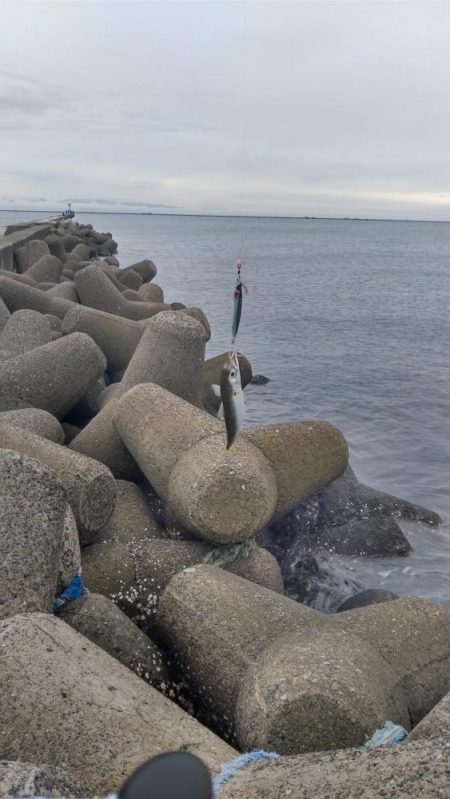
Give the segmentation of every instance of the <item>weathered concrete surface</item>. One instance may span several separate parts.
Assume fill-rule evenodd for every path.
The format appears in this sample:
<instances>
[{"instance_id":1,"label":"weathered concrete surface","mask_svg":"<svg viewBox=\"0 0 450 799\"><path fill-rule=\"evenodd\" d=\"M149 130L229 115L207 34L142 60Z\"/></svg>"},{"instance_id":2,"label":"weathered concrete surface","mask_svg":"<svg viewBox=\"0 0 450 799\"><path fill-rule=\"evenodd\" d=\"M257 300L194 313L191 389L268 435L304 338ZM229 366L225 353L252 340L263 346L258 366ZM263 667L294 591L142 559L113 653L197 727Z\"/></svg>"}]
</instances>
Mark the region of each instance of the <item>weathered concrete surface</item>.
<instances>
[{"instance_id":1,"label":"weathered concrete surface","mask_svg":"<svg viewBox=\"0 0 450 799\"><path fill-rule=\"evenodd\" d=\"M68 412L82 397L90 386L103 374L106 363L102 352L90 337L82 333L73 333L15 358L0 364L0 410L14 410L18 408L31 406L45 410L62 419Z\"/></svg>"},{"instance_id":2,"label":"weathered concrete surface","mask_svg":"<svg viewBox=\"0 0 450 799\"><path fill-rule=\"evenodd\" d=\"M105 542L84 548L82 557L84 581L89 589L114 599L121 609L150 635L155 627L155 618L160 598L171 578L184 569L201 564L214 548L202 542L157 539L147 540L142 539L125 545L121 542ZM225 566L226 570L256 584L281 593L282 585L278 564L266 550L255 548L248 554Z\"/></svg>"},{"instance_id":3,"label":"weathered concrete surface","mask_svg":"<svg viewBox=\"0 0 450 799\"><path fill-rule=\"evenodd\" d=\"M450 741L447 736L433 741L418 741L410 745L400 744L369 749L362 748L328 752L316 752L293 757L282 757L274 760L257 762L241 770L220 789L220 799L325 799L410 799L417 796L426 799L447 799L450 795L449 769L450 751Z\"/></svg>"},{"instance_id":4,"label":"weathered concrete surface","mask_svg":"<svg viewBox=\"0 0 450 799\"><path fill-rule=\"evenodd\" d=\"M408 703L408 712L413 726L450 690L450 608L418 597L401 597L395 601L376 604L331 616L334 628L347 631L378 651L397 674L398 690L404 692Z\"/></svg>"},{"instance_id":5,"label":"weathered concrete surface","mask_svg":"<svg viewBox=\"0 0 450 799\"><path fill-rule=\"evenodd\" d=\"M60 317L62 320L66 314L73 306L72 302L64 298L52 296L47 292L8 277L0 277L0 295L3 301L11 312L26 309L38 311L43 314L51 314Z\"/></svg>"},{"instance_id":6,"label":"weathered concrete surface","mask_svg":"<svg viewBox=\"0 0 450 799\"><path fill-rule=\"evenodd\" d=\"M249 442L239 440L231 453L225 454L223 424L198 408L156 385L147 384L134 387L120 399L108 403L106 411L115 403L114 424L123 442L151 484L185 528L199 537L217 543L240 541L253 535L265 526L272 516L277 500L276 480L268 462L260 451Z\"/></svg>"},{"instance_id":7,"label":"weathered concrete surface","mask_svg":"<svg viewBox=\"0 0 450 799\"><path fill-rule=\"evenodd\" d=\"M198 691L204 709L209 711L224 734L233 735L235 708L243 678L249 667L270 643L286 632L306 632L317 628L325 618L321 614L268 589L256 585L215 567L203 565L189 568L172 578L160 599L157 617L158 630L175 656L193 689Z\"/></svg>"},{"instance_id":8,"label":"weathered concrete surface","mask_svg":"<svg viewBox=\"0 0 450 799\"><path fill-rule=\"evenodd\" d=\"M278 486L278 501L273 520L279 519L291 510L299 503L338 478L344 471L348 462L348 446L341 432L328 422L312 420L246 427L240 435L260 449L269 461L276 474Z\"/></svg>"},{"instance_id":9,"label":"weathered concrete surface","mask_svg":"<svg viewBox=\"0 0 450 799\"><path fill-rule=\"evenodd\" d=\"M141 473L139 467L119 436L114 425L114 421L117 410L117 404L116 400L111 400L81 431L70 443L71 449L99 461L108 467L117 479L132 480L138 478Z\"/></svg>"},{"instance_id":10,"label":"weathered concrete surface","mask_svg":"<svg viewBox=\"0 0 450 799\"><path fill-rule=\"evenodd\" d=\"M114 541L126 543L143 539L158 538L164 537L164 531L152 512L146 499L145 494L139 486L130 481L116 480L116 487L117 492L114 509L106 524L95 534L95 541Z\"/></svg>"},{"instance_id":11,"label":"weathered concrete surface","mask_svg":"<svg viewBox=\"0 0 450 799\"><path fill-rule=\"evenodd\" d=\"M63 444L65 439L64 431L59 421L51 414L46 411L35 408L25 408L16 410L0 412L0 425L4 423L11 424L54 442L58 444Z\"/></svg>"},{"instance_id":12,"label":"weathered concrete surface","mask_svg":"<svg viewBox=\"0 0 450 799\"><path fill-rule=\"evenodd\" d=\"M37 460L10 450L0 450L0 558L1 568L0 591L0 618L24 612L42 611L51 612L56 590L63 544L63 531L66 506L66 492L55 472Z\"/></svg>"},{"instance_id":13,"label":"weathered concrete surface","mask_svg":"<svg viewBox=\"0 0 450 799\"><path fill-rule=\"evenodd\" d=\"M107 521L113 510L116 493L115 481L110 471L102 464L96 461L33 433L3 422L0 426L0 449L11 449L38 460L54 470L66 489L67 497L80 531L94 531L100 529Z\"/></svg>"},{"instance_id":14,"label":"weathered concrete surface","mask_svg":"<svg viewBox=\"0 0 450 799\"><path fill-rule=\"evenodd\" d=\"M236 753L212 733L98 647L77 633L61 620L49 615L28 613L0 622L0 665L2 677L0 685L0 750L4 758L57 765L79 781L86 796L103 795L120 787L126 777L138 766L150 757L165 751L171 751L183 748L197 755L216 773L221 763L233 757Z\"/></svg>"},{"instance_id":15,"label":"weathered concrete surface","mask_svg":"<svg viewBox=\"0 0 450 799\"><path fill-rule=\"evenodd\" d=\"M40 766L21 762L11 762L0 760L0 799L28 799L32 797L44 797L58 796L70 799L80 796L80 788L76 784L74 780L69 778L63 770L55 766L44 765Z\"/></svg>"},{"instance_id":16,"label":"weathered concrete surface","mask_svg":"<svg viewBox=\"0 0 450 799\"><path fill-rule=\"evenodd\" d=\"M13 313L10 317L0 333L0 349L3 358L13 358L23 354L52 341L52 331L49 323L46 317L37 311L29 310L21 310Z\"/></svg>"},{"instance_id":17,"label":"weathered concrete surface","mask_svg":"<svg viewBox=\"0 0 450 799\"><path fill-rule=\"evenodd\" d=\"M62 327L63 333L84 332L91 336L98 345L107 359L108 367L115 371L126 369L146 328L137 322L126 318L95 309L82 306L73 306L64 318Z\"/></svg>"},{"instance_id":18,"label":"weathered concrete surface","mask_svg":"<svg viewBox=\"0 0 450 799\"><path fill-rule=\"evenodd\" d=\"M204 359L206 336L203 326L197 321L175 311L164 311L148 322L122 379L119 390L121 395L137 384L152 383L160 386L199 407L201 392L201 376Z\"/></svg>"},{"instance_id":19,"label":"weathered concrete surface","mask_svg":"<svg viewBox=\"0 0 450 799\"><path fill-rule=\"evenodd\" d=\"M172 679L167 659L163 652L107 597L94 593L90 593L65 605L58 614L58 617L150 684L160 689Z\"/></svg>"},{"instance_id":20,"label":"weathered concrete surface","mask_svg":"<svg viewBox=\"0 0 450 799\"><path fill-rule=\"evenodd\" d=\"M21 227L17 230L6 231L7 235L0 238L0 268L13 271L15 267L14 260L14 253L30 241L34 239L43 239L50 233L51 227L51 223L43 225L32 225L26 228Z\"/></svg>"},{"instance_id":21,"label":"weathered concrete surface","mask_svg":"<svg viewBox=\"0 0 450 799\"><path fill-rule=\"evenodd\" d=\"M418 721L450 689L450 609L418 598L405 598L331 616L325 616L314 611L311 617L306 607L212 567L202 565L189 568L173 577L161 597L157 614L157 628L173 652L192 687L204 712L224 734L236 735L241 749L272 748L283 754L364 743L388 717L407 728Z\"/></svg>"},{"instance_id":22,"label":"weathered concrete surface","mask_svg":"<svg viewBox=\"0 0 450 799\"><path fill-rule=\"evenodd\" d=\"M163 310L170 310L170 306L159 303L138 302L127 300L102 271L95 264L82 269L75 274L74 281L79 296L82 303L90 307L136 320L149 318Z\"/></svg>"}]
</instances>

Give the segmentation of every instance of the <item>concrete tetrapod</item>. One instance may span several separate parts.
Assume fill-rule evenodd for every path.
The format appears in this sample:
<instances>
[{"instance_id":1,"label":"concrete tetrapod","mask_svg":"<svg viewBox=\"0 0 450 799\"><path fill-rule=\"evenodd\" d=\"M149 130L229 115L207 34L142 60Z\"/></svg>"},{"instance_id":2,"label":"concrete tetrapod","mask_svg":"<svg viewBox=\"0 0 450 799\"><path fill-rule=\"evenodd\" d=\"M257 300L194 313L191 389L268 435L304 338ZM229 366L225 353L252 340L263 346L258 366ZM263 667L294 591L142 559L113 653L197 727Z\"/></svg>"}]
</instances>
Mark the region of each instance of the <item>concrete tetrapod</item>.
<instances>
[{"instance_id":1,"label":"concrete tetrapod","mask_svg":"<svg viewBox=\"0 0 450 799\"><path fill-rule=\"evenodd\" d=\"M138 302L127 300L102 271L95 264L82 269L75 274L74 279L75 285L82 304L117 315L136 320L152 317L163 310L170 310L170 306L159 303Z\"/></svg>"},{"instance_id":2,"label":"concrete tetrapod","mask_svg":"<svg viewBox=\"0 0 450 799\"><path fill-rule=\"evenodd\" d=\"M52 341L52 331L49 323L45 316L35 311L27 310L13 312L0 334L0 352L7 354L12 358L39 347Z\"/></svg>"},{"instance_id":3,"label":"concrete tetrapod","mask_svg":"<svg viewBox=\"0 0 450 799\"><path fill-rule=\"evenodd\" d=\"M72 301L59 297L55 297L46 292L7 277L0 277L0 296L10 311L11 312L23 309L29 309L37 311L43 314L51 314L63 318L73 305Z\"/></svg>"},{"instance_id":4,"label":"concrete tetrapod","mask_svg":"<svg viewBox=\"0 0 450 799\"><path fill-rule=\"evenodd\" d=\"M201 538L216 543L230 543L250 538L268 523L273 514L277 499L277 488L275 475L264 455L249 442L240 439L231 452L226 455L223 423L159 386L150 383L137 386L129 391L120 400L112 400L103 411L115 406L114 424L123 442L160 497L164 500L179 522L189 531Z\"/></svg>"},{"instance_id":5,"label":"concrete tetrapod","mask_svg":"<svg viewBox=\"0 0 450 799\"><path fill-rule=\"evenodd\" d=\"M204 711L219 719L220 729L236 735L241 749L272 748L282 754L363 744L387 718L408 728L448 691L450 684L450 609L419 598L406 598L332 616L324 616L286 598L251 585L230 574L205 565L185 570L171 579L160 600L156 626L199 696Z\"/></svg>"},{"instance_id":6,"label":"concrete tetrapod","mask_svg":"<svg viewBox=\"0 0 450 799\"><path fill-rule=\"evenodd\" d=\"M105 542L83 548L82 560L85 584L91 590L109 597L149 635L154 631L156 614L160 597L171 578L183 569L201 564L214 548L203 542L170 541L166 539L146 538L125 543L119 542ZM278 564L268 551L261 548L253 548L248 554L240 557L223 568L254 583L282 593L282 582Z\"/></svg>"},{"instance_id":7,"label":"concrete tetrapod","mask_svg":"<svg viewBox=\"0 0 450 799\"><path fill-rule=\"evenodd\" d=\"M205 351L206 335L204 328L199 322L183 313L172 311L164 311L148 322L120 384L119 395L123 395L129 388L141 383L154 383L195 405L200 405L201 395L201 377Z\"/></svg>"},{"instance_id":8,"label":"concrete tetrapod","mask_svg":"<svg viewBox=\"0 0 450 799\"><path fill-rule=\"evenodd\" d=\"M67 447L56 444L33 433L3 422L0 426L0 448L13 450L37 459L50 467L57 473L67 492L67 497L80 531L94 531L100 529L107 521L113 510L116 494L116 486L112 474L103 464L71 450Z\"/></svg>"},{"instance_id":9,"label":"concrete tetrapod","mask_svg":"<svg viewBox=\"0 0 450 799\"><path fill-rule=\"evenodd\" d=\"M63 444L65 440L65 435L61 424L54 416L46 411L35 408L22 408L22 409L0 412L0 424L5 423L10 424L29 431L58 444Z\"/></svg>"},{"instance_id":10,"label":"concrete tetrapod","mask_svg":"<svg viewBox=\"0 0 450 799\"><path fill-rule=\"evenodd\" d=\"M260 449L271 464L277 477L278 489L278 500L273 522L281 518L300 502L324 488L343 473L348 463L348 447L344 437L339 430L328 422L312 420L266 425L251 426L242 431L242 436Z\"/></svg>"},{"instance_id":11,"label":"concrete tetrapod","mask_svg":"<svg viewBox=\"0 0 450 799\"><path fill-rule=\"evenodd\" d=\"M52 255L44 255L31 266L27 271L27 277L32 278L37 284L45 281L58 282L62 274L63 269L63 265L59 258Z\"/></svg>"},{"instance_id":12,"label":"concrete tetrapod","mask_svg":"<svg viewBox=\"0 0 450 799\"><path fill-rule=\"evenodd\" d=\"M45 410L62 419L72 407L83 397L90 385L96 381L104 372L106 361L100 349L90 337L82 333L74 333L39 347L29 352L0 364L0 410L14 410L21 407L35 407Z\"/></svg>"},{"instance_id":13,"label":"concrete tetrapod","mask_svg":"<svg viewBox=\"0 0 450 799\"><path fill-rule=\"evenodd\" d=\"M314 631L325 624L325 617L317 611L221 569L206 565L199 565L180 572L171 579L160 599L156 621L158 632L172 653L199 699L204 713L215 720L216 727L226 736L234 736L236 705L243 680L249 668L269 644L286 633Z\"/></svg>"},{"instance_id":14,"label":"concrete tetrapod","mask_svg":"<svg viewBox=\"0 0 450 799\"><path fill-rule=\"evenodd\" d=\"M417 796L426 799L447 799L449 792L448 766L450 755L449 735L434 739L373 748L346 749L341 751L317 752L291 757L282 757L270 760L259 760L238 771L220 790L220 799L279 799L286 797L293 799L385 799L410 799Z\"/></svg>"},{"instance_id":15,"label":"concrete tetrapod","mask_svg":"<svg viewBox=\"0 0 450 799\"><path fill-rule=\"evenodd\" d=\"M118 371L126 369L146 328L137 322L123 317L83 306L75 306L68 311L63 321L62 327L63 333L84 332L91 336L98 345L107 359L109 369Z\"/></svg>"},{"instance_id":16,"label":"concrete tetrapod","mask_svg":"<svg viewBox=\"0 0 450 799\"><path fill-rule=\"evenodd\" d=\"M59 611L58 616L69 625L148 682L161 690L172 678L170 674L167 659L161 650L107 597L93 593L87 593L86 595L68 603Z\"/></svg>"},{"instance_id":17,"label":"concrete tetrapod","mask_svg":"<svg viewBox=\"0 0 450 799\"><path fill-rule=\"evenodd\" d=\"M10 450L0 450L0 491L1 503L0 526L0 619L20 613L38 611L51 612L56 590L63 545L63 532L66 507L66 492L55 472L40 461ZM0 716L3 716L3 707L0 701ZM4 676L2 671L2 682L4 685Z\"/></svg>"},{"instance_id":18,"label":"concrete tetrapod","mask_svg":"<svg viewBox=\"0 0 450 799\"><path fill-rule=\"evenodd\" d=\"M49 248L45 241L33 239L22 247L18 248L14 251L14 258L15 264L19 273L23 273L37 261L42 257L49 254Z\"/></svg>"},{"instance_id":19,"label":"concrete tetrapod","mask_svg":"<svg viewBox=\"0 0 450 799\"><path fill-rule=\"evenodd\" d=\"M164 538L164 532L151 510L142 489L134 483L122 480L116 480L117 493L114 510L108 521L95 536L95 541L117 541L125 543L142 539L155 538Z\"/></svg>"},{"instance_id":20,"label":"concrete tetrapod","mask_svg":"<svg viewBox=\"0 0 450 799\"><path fill-rule=\"evenodd\" d=\"M0 643L2 680L0 686L0 706L2 722L0 732L0 750L4 759L55 764L64 768L69 776L78 779L85 796L104 795L119 788L127 777L148 758L166 751L183 749L194 752L216 774L222 764L236 755L235 751L172 702L164 697L104 651L54 616L30 613L0 622Z\"/></svg>"}]
</instances>

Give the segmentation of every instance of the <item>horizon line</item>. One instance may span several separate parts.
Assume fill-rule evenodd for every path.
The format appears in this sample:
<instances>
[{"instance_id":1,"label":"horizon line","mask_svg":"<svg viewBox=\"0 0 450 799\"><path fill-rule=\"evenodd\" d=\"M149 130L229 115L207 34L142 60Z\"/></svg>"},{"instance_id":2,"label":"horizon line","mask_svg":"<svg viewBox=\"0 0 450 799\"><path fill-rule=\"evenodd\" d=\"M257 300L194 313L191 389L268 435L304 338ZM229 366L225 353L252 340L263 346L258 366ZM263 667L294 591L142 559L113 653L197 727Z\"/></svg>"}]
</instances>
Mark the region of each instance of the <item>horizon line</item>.
<instances>
[{"instance_id":1,"label":"horizon line","mask_svg":"<svg viewBox=\"0 0 450 799\"><path fill-rule=\"evenodd\" d=\"M81 214L121 215L182 217L219 218L265 219L287 219L307 221L355 221L388 222L435 223L449 223L450 220L426 219L415 219L407 218L395 219L386 217L332 216L300 215L302 216L266 214L221 214L168 212L128 211L114 211L92 210L75 210L74 215ZM0 208L0 213L7 213L62 214L62 210L42 209L37 210Z\"/></svg>"}]
</instances>

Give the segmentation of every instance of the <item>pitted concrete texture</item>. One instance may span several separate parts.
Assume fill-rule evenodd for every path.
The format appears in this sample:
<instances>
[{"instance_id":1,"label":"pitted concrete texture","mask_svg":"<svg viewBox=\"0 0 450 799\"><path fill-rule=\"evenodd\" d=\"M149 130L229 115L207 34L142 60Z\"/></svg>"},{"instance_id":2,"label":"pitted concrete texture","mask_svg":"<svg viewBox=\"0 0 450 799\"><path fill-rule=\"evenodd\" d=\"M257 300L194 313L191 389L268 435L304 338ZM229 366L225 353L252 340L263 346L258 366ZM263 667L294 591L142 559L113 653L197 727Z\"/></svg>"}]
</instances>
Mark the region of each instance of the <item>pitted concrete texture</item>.
<instances>
[{"instance_id":1,"label":"pitted concrete texture","mask_svg":"<svg viewBox=\"0 0 450 799\"><path fill-rule=\"evenodd\" d=\"M0 592L0 618L12 616L18 613L40 611L51 612L56 591L63 544L64 519L67 501L65 489L54 471L40 461L7 449L1 449L0 454L0 491L1 503L0 526L0 555L1 569Z\"/></svg>"},{"instance_id":2,"label":"pitted concrete texture","mask_svg":"<svg viewBox=\"0 0 450 799\"><path fill-rule=\"evenodd\" d=\"M50 615L29 613L0 622L0 645L1 659L0 704L2 711L2 723L0 729L0 750L4 758L57 765L78 781L86 796L103 795L120 788L126 777L148 758L163 752L182 749L193 752L201 758L213 772L217 773L221 763L235 757L235 751L186 713L89 640L73 630L62 620Z\"/></svg>"},{"instance_id":3,"label":"pitted concrete texture","mask_svg":"<svg viewBox=\"0 0 450 799\"><path fill-rule=\"evenodd\" d=\"M54 416L46 411L35 408L25 408L16 410L0 412L0 424L7 423L36 434L53 442L59 444L63 444L65 440L65 435L61 424Z\"/></svg>"},{"instance_id":4,"label":"pitted concrete texture","mask_svg":"<svg viewBox=\"0 0 450 799\"><path fill-rule=\"evenodd\" d=\"M57 473L67 492L67 497L80 531L94 531L100 529L107 521L113 510L116 493L115 481L109 469L99 462L73 451L67 447L56 444L35 434L17 427L3 423L0 427L0 449L11 449L37 459L51 468Z\"/></svg>"},{"instance_id":5,"label":"pitted concrete texture","mask_svg":"<svg viewBox=\"0 0 450 799\"><path fill-rule=\"evenodd\" d=\"M294 757L281 757L274 760L257 762L241 770L220 789L220 799L308 799L410 799L415 796L424 799L450 799L450 740L447 736L430 741L418 741L410 745L400 744L367 750L362 748L310 753Z\"/></svg>"},{"instance_id":6,"label":"pitted concrete texture","mask_svg":"<svg viewBox=\"0 0 450 799\"><path fill-rule=\"evenodd\" d=\"M0 350L8 354L10 358L16 357L52 341L52 331L49 323L46 317L37 311L27 310L13 312L0 334Z\"/></svg>"},{"instance_id":7,"label":"pitted concrete texture","mask_svg":"<svg viewBox=\"0 0 450 799\"><path fill-rule=\"evenodd\" d=\"M45 410L62 419L85 394L87 390L104 372L106 361L100 349L90 337L82 333L74 333L58 339L15 358L0 364L0 410L14 410L18 408L31 406Z\"/></svg>"}]
</instances>

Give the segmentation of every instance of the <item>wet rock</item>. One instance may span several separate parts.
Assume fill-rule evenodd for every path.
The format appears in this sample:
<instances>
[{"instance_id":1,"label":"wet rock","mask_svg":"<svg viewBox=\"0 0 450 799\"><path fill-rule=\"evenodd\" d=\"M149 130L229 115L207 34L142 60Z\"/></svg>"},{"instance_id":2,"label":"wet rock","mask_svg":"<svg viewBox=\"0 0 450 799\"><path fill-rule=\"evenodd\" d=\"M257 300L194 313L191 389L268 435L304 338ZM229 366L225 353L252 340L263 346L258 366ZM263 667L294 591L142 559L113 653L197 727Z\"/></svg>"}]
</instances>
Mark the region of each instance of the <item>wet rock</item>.
<instances>
[{"instance_id":1,"label":"wet rock","mask_svg":"<svg viewBox=\"0 0 450 799\"><path fill-rule=\"evenodd\" d=\"M90 593L65 605L58 614L58 617L139 676L158 689L167 685L172 679L167 659L161 650L109 599L99 594Z\"/></svg>"},{"instance_id":2,"label":"wet rock","mask_svg":"<svg viewBox=\"0 0 450 799\"><path fill-rule=\"evenodd\" d=\"M263 375L253 375L250 381L252 385L264 385L271 381L270 380L269 378Z\"/></svg>"},{"instance_id":3,"label":"wet rock","mask_svg":"<svg viewBox=\"0 0 450 799\"><path fill-rule=\"evenodd\" d=\"M21 407L31 406L45 410L62 419L68 412L82 397L90 386L103 374L106 363L103 355L93 340L87 335L80 333L73 333L15 358L0 364L0 410L14 410Z\"/></svg>"},{"instance_id":4,"label":"wet rock","mask_svg":"<svg viewBox=\"0 0 450 799\"><path fill-rule=\"evenodd\" d=\"M362 591L363 585L344 564L338 562L335 558L319 553L315 555L304 551L302 546L297 541L287 553L281 565L286 594L291 598L323 612L332 613L348 598Z\"/></svg>"},{"instance_id":5,"label":"wet rock","mask_svg":"<svg viewBox=\"0 0 450 799\"><path fill-rule=\"evenodd\" d=\"M399 596L391 592L379 589L367 589L350 597L346 600L337 608L336 613L344 612L350 610L382 602L391 601L397 599Z\"/></svg>"},{"instance_id":6,"label":"wet rock","mask_svg":"<svg viewBox=\"0 0 450 799\"><path fill-rule=\"evenodd\" d=\"M427 509L365 485L359 482L349 465L343 475L327 487L320 495L320 522L321 526L343 524L354 518L366 518L373 514L399 517L423 522L432 525L439 524L440 519L439 515Z\"/></svg>"},{"instance_id":7,"label":"wet rock","mask_svg":"<svg viewBox=\"0 0 450 799\"><path fill-rule=\"evenodd\" d=\"M391 517L375 517L367 519L353 518L343 525L324 527L320 527L304 539L304 548L311 551L326 551L345 555L374 556L407 555L412 548L395 519Z\"/></svg>"},{"instance_id":8,"label":"wet rock","mask_svg":"<svg viewBox=\"0 0 450 799\"><path fill-rule=\"evenodd\" d=\"M55 472L40 461L4 448L0 452L0 487L1 503L0 526L0 561L2 565L0 585L0 619L17 613L39 611L51 612L56 590L63 543L63 530L66 507L66 492ZM2 670L2 683L6 688L4 675ZM2 709L2 726L4 713Z\"/></svg>"},{"instance_id":9,"label":"wet rock","mask_svg":"<svg viewBox=\"0 0 450 799\"><path fill-rule=\"evenodd\" d=\"M207 729L101 649L54 616L29 613L5 620L0 625L0 645L2 653L2 679L0 687L0 701L2 708L2 723L0 731L0 749L4 758L11 760L19 759L63 765L69 776L78 780L85 796L102 795L118 789L129 774L146 759L162 752L183 749L194 752L216 773L221 763L233 757L235 752Z\"/></svg>"},{"instance_id":10,"label":"wet rock","mask_svg":"<svg viewBox=\"0 0 450 799\"><path fill-rule=\"evenodd\" d=\"M59 445L23 429L3 423L0 427L0 448L14 450L44 463L56 472L66 490L68 500L80 530L95 531L101 528L107 521L113 510L116 493L115 482L111 473L103 464L79 454L66 447Z\"/></svg>"}]
</instances>

